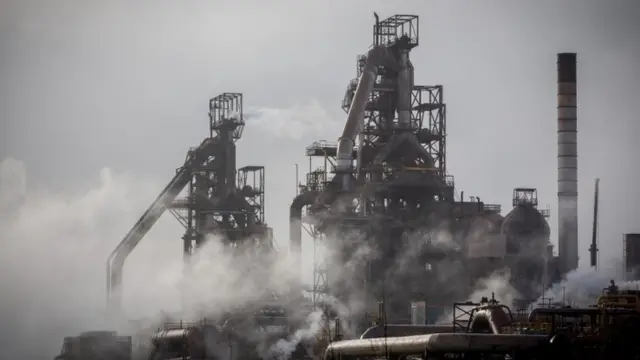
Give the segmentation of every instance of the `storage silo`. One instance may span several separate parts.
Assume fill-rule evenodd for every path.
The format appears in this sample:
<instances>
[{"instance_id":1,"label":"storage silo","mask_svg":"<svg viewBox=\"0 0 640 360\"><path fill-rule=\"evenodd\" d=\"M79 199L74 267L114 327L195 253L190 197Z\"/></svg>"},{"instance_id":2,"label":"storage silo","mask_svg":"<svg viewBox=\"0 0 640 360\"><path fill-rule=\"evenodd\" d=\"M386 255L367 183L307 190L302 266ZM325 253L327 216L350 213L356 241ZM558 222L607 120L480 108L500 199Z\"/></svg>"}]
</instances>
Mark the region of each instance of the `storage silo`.
<instances>
[{"instance_id":1,"label":"storage silo","mask_svg":"<svg viewBox=\"0 0 640 360\"><path fill-rule=\"evenodd\" d=\"M544 216L537 207L538 203L536 189L526 188L516 188L514 192L512 211L506 215L502 225L502 233L505 238L506 246L506 264L511 272L511 282L524 300L535 300L540 294L544 286L547 261L547 247L550 235L550 227Z\"/></svg>"}]
</instances>

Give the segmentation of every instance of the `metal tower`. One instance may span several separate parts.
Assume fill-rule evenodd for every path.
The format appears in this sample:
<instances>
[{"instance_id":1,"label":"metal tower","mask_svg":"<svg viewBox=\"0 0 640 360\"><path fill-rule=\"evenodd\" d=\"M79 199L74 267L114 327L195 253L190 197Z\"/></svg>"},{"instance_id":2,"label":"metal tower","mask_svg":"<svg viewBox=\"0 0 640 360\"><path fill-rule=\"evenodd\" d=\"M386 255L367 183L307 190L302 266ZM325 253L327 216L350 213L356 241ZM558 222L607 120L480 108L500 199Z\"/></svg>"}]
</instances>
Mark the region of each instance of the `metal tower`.
<instances>
[{"instance_id":1,"label":"metal tower","mask_svg":"<svg viewBox=\"0 0 640 360\"><path fill-rule=\"evenodd\" d=\"M209 102L210 151L202 165L192 168L187 197L174 201L171 205L172 212L186 229L183 238L185 255L189 255L205 241L204 236L210 234L221 236L228 245L238 245L237 242L252 236L272 242L271 232L264 224L264 166L247 166L236 170L236 151L235 142L241 138L244 126L242 93L224 93L213 98Z\"/></svg>"}]
</instances>

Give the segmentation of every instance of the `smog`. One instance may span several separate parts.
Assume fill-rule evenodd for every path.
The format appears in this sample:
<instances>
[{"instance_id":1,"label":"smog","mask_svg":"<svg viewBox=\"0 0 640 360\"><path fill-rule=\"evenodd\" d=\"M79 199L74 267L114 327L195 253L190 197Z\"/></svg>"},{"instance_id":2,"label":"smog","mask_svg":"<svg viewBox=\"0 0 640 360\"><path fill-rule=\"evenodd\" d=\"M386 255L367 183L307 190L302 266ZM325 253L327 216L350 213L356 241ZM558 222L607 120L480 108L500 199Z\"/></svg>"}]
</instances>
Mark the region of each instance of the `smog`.
<instances>
[{"instance_id":1,"label":"smog","mask_svg":"<svg viewBox=\"0 0 640 360\"><path fill-rule=\"evenodd\" d=\"M115 341L126 360L211 359L223 360L258 359L263 360L338 359L341 355L368 358L427 356L456 357L539 358L587 345L599 349L606 360L621 349L630 349L640 325L640 283L627 280L640 266L629 261L640 253L626 237L624 265L612 260L597 264L597 214L594 209L592 268L578 267L578 137L576 53L558 53L556 81L546 81L557 90L556 103L541 106L557 110L553 135L557 141L557 250L552 244L551 211L540 206L537 187L513 187L510 208L465 193L447 161L447 129L449 101L458 101L439 83L417 84L422 71L423 55L413 49L432 47L434 39L421 37L418 15L394 15L382 19L374 12L371 38L352 54L356 66L339 105L345 113L331 120L332 139L311 141L304 149L310 168L296 184L288 212L289 248L280 247L270 218L265 211L271 189L265 177L280 182L282 174L271 175L262 164L239 164L237 155L245 145L243 130L247 127L270 123L271 131L288 140L299 141L303 132L319 133L330 117L318 100L288 109L254 107L252 97L241 92L221 92L205 101L208 131L199 143L185 145L185 160L165 179L147 179L106 168L84 184L66 192L32 184L25 164L13 158L0 159L0 228L3 250L0 254L0 286L11 291L0 292L0 358L74 360L95 349L85 345L100 337ZM358 339L370 328L384 329L382 337ZM300 275L305 267L314 267L312 280ZM313 258L306 258L302 248L313 245ZM466 306L468 319L460 320L457 311ZM573 318L559 328L555 318ZM305 117L307 121L288 124L295 117ZM602 321L602 316L610 316L617 321Z\"/></svg>"}]
</instances>

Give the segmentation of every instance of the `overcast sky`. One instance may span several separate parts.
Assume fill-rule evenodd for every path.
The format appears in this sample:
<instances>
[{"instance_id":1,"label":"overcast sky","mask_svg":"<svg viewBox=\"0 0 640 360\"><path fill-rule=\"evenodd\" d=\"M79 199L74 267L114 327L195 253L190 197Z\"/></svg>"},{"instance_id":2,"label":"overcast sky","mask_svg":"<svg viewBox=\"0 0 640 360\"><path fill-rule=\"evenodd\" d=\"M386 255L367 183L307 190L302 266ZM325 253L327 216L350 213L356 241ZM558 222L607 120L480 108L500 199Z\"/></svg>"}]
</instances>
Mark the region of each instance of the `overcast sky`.
<instances>
[{"instance_id":1,"label":"overcast sky","mask_svg":"<svg viewBox=\"0 0 640 360\"><path fill-rule=\"evenodd\" d=\"M638 162L640 125L636 110L640 92L640 5L631 0L587 0L385 1L379 0L337 1L190 1L0 0L0 160L11 158L3 164L5 198L22 191L22 169L26 170L29 206L1 237L4 252L13 257L46 245L52 266L66 261L70 253L59 250L84 244L90 254L76 250L75 255L96 260L82 263L103 280L104 259L182 164L187 150L208 136L207 113L208 99L222 92L243 92L245 104L264 116L249 120L238 146L238 165L265 165L267 169L267 220L274 228L278 243L286 249L288 207L295 191L294 163L305 169L304 147L316 139L336 140L346 116L339 107L347 84L356 74L356 56L365 51L372 41L373 10L383 18L400 12L420 15L420 46L412 52L417 84L443 84L447 110L448 171L455 176L457 189L510 209L513 187L537 187L541 205L549 204L553 217L556 207L556 52L578 52L579 181L581 262L586 265L592 213L593 179L601 177L601 259L620 257L623 232L639 232L640 199ZM158 253L180 257L182 228L168 213L159 225L162 230L153 230L131 259L153 258ZM14 275L4 281L19 280L17 265L6 269ZM52 268L31 275L34 280Z\"/></svg>"}]
</instances>

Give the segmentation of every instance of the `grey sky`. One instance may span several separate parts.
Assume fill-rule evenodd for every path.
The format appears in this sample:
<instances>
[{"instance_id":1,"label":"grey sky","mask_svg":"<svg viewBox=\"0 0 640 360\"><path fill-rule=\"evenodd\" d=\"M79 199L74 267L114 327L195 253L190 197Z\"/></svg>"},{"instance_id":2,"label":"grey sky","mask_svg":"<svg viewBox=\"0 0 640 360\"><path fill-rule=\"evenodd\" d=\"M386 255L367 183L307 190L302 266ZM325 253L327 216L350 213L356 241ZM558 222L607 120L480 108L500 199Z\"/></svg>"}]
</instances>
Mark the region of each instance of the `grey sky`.
<instances>
[{"instance_id":1,"label":"grey sky","mask_svg":"<svg viewBox=\"0 0 640 360\"><path fill-rule=\"evenodd\" d=\"M442 84L448 108L448 170L455 176L458 189L509 209L514 186L538 187L541 204L550 204L554 215L556 198L556 52L578 52L578 92L581 259L584 264L590 235L593 178L601 177L601 258L621 255L621 233L639 231L640 194L634 185L640 183L636 157L640 130L636 107L640 94L639 4L631 0L445 1L140 1L0 0L0 160L9 157L25 162L29 187L70 201L97 187L100 170L106 166L145 192L121 199L126 210L119 217L102 252L114 246L179 167L188 148L197 145L207 134L207 99L223 92L244 92L246 106L266 115L249 122L238 145L239 164L264 164L267 168L267 217L282 247L286 247L288 206L294 194L294 162L305 169L304 146L317 139L336 140L345 117L340 105L348 81L355 76L355 58L371 44L372 11L384 18L399 12L420 14L420 46L412 52L417 84ZM175 237L175 252L179 256L181 228L167 214L162 225ZM139 251L151 251L153 231ZM101 272L107 254L95 253ZM3 246L11 248L15 243L3 240Z\"/></svg>"}]
</instances>

